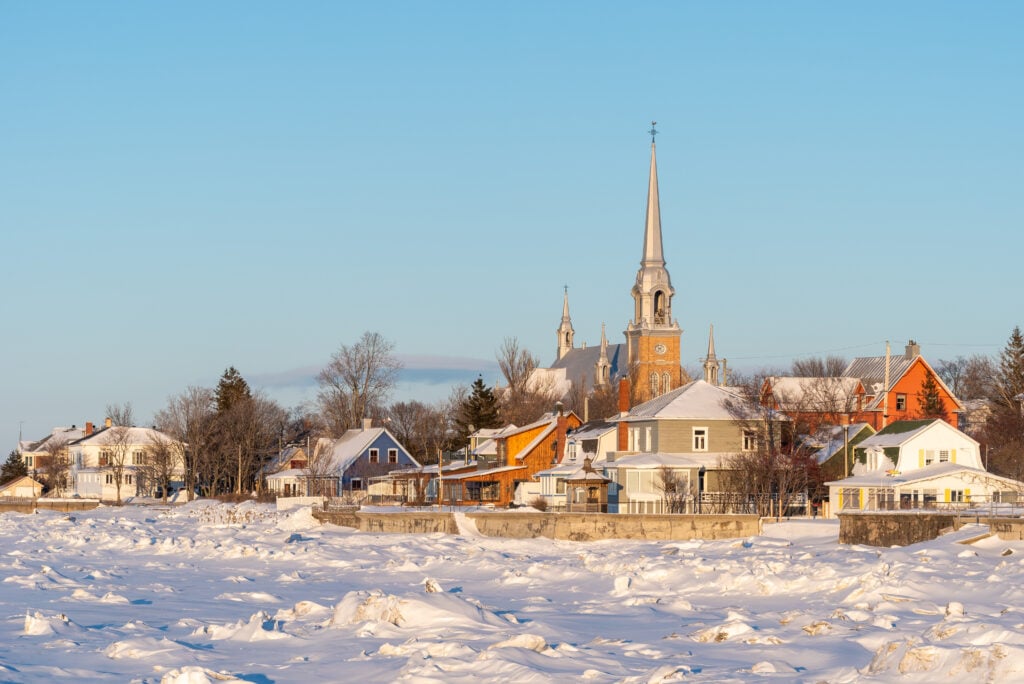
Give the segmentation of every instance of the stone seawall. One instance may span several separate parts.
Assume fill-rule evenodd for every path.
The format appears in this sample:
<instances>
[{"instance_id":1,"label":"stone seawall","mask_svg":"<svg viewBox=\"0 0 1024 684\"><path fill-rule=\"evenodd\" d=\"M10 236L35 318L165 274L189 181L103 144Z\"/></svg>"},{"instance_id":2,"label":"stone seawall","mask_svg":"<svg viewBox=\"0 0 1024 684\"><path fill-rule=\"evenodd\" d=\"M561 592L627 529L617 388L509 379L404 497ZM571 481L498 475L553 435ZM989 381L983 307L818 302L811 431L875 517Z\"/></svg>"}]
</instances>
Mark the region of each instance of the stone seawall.
<instances>
[{"instance_id":1,"label":"stone seawall","mask_svg":"<svg viewBox=\"0 0 1024 684\"><path fill-rule=\"evenodd\" d=\"M99 502L95 500L61 499L53 500L41 499L34 501L19 500L18 502L7 502L0 500L0 514L10 512L31 514L38 510L52 510L64 513L78 511L91 510L99 507Z\"/></svg>"},{"instance_id":2,"label":"stone seawall","mask_svg":"<svg viewBox=\"0 0 1024 684\"><path fill-rule=\"evenodd\" d=\"M903 512L869 513L845 513L838 516L840 521L839 542L846 544L861 544L875 546L903 546L937 538L943 531L960 529L964 525L978 523L988 525L991 534L1005 540L1024 540L1024 519L992 517L972 513L907 511Z\"/></svg>"},{"instance_id":3,"label":"stone seawall","mask_svg":"<svg viewBox=\"0 0 1024 684\"><path fill-rule=\"evenodd\" d=\"M474 524L479 533L488 536L511 538L544 538L578 541L614 539L677 540L700 539L714 540L755 536L761 533L761 519L752 515L649 515L487 512L465 514L466 519ZM458 534L459 530L455 516L450 513L373 513L354 511L314 512L314 516L321 521L376 533Z\"/></svg>"}]
</instances>

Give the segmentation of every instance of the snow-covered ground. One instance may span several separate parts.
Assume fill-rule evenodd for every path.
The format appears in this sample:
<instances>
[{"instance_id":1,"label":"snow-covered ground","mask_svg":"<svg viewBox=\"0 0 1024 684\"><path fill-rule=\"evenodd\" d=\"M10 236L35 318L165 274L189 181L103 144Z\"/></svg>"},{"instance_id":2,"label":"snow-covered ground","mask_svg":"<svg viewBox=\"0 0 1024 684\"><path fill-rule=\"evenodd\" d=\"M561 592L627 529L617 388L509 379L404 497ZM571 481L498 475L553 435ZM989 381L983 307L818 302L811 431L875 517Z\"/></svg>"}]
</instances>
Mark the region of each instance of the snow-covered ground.
<instances>
[{"instance_id":1,"label":"snow-covered ground","mask_svg":"<svg viewBox=\"0 0 1024 684\"><path fill-rule=\"evenodd\" d=\"M898 549L838 546L836 524L826 521L769 524L763 537L729 541L580 543L479 537L466 525L461 536L376 535L316 524L307 509L280 515L270 507L199 502L171 510L141 507L107 508L69 516L53 513L0 515L0 682L82 681L195 683L236 679L251 682L686 682L1022 681L1024 672L1024 543L988 538L969 546L957 542L985 531L974 527L929 543Z\"/></svg>"}]
</instances>

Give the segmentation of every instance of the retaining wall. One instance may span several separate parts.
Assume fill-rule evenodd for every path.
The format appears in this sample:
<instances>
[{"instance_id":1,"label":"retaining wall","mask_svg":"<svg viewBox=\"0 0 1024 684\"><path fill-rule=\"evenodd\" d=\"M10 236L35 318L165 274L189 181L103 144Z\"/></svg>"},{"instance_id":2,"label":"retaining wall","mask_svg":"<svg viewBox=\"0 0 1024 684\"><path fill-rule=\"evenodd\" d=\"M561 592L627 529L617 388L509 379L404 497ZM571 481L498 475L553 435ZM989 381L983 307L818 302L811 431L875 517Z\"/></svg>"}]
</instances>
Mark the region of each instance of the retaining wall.
<instances>
[{"instance_id":1,"label":"retaining wall","mask_svg":"<svg viewBox=\"0 0 1024 684\"><path fill-rule=\"evenodd\" d=\"M90 510L97 508L100 503L96 500L68 499L41 499L33 501L5 502L0 498L0 513L13 512L31 514L38 510L52 510L60 512L68 512Z\"/></svg>"},{"instance_id":2,"label":"retaining wall","mask_svg":"<svg viewBox=\"0 0 1024 684\"><path fill-rule=\"evenodd\" d=\"M484 536L515 538L545 538L578 541L609 539L683 540L690 539L725 539L755 536L761 533L760 517L752 515L648 515L544 513L479 512L464 514ZM432 533L459 534L458 525L452 513L373 513L354 511L314 512L314 516L321 521L355 528L363 531L381 533Z\"/></svg>"}]
</instances>

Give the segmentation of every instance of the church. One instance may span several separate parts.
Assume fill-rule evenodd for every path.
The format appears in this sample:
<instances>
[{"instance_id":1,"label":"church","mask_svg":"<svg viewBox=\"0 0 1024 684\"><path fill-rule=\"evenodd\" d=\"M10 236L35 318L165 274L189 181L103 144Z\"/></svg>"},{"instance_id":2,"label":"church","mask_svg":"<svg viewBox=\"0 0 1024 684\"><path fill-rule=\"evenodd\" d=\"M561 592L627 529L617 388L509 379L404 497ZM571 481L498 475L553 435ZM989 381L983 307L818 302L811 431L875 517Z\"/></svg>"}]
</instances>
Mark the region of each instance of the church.
<instances>
[{"instance_id":1,"label":"church","mask_svg":"<svg viewBox=\"0 0 1024 684\"><path fill-rule=\"evenodd\" d=\"M609 344L603 323L599 347L575 347L567 290L564 294L561 322L557 330L557 356L550 368L536 369L531 378L531 386L565 397L575 386L587 393L594 389L610 387L624 377L631 381L633 404L642 403L676 389L689 380L681 364L681 327L672 314L672 300L675 293L664 257L658 183L655 136L657 131L652 127L649 179L641 261L631 293L634 302L633 315L623 332L625 343ZM718 361L714 356L713 333L705 365L705 380L718 385Z\"/></svg>"}]
</instances>

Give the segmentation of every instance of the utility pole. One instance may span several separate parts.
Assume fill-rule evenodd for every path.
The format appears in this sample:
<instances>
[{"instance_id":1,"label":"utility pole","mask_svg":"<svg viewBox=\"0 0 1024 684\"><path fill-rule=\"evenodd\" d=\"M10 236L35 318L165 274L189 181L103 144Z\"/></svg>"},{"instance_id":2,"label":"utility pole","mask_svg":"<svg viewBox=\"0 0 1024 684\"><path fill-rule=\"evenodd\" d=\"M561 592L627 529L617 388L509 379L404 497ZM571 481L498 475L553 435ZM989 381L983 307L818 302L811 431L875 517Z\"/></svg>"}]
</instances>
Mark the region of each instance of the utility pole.
<instances>
[{"instance_id":1,"label":"utility pole","mask_svg":"<svg viewBox=\"0 0 1024 684\"><path fill-rule=\"evenodd\" d=\"M890 376L890 344L887 339L886 344L885 367L884 371L883 406L882 426L883 430L887 426L888 416L888 407Z\"/></svg>"}]
</instances>

